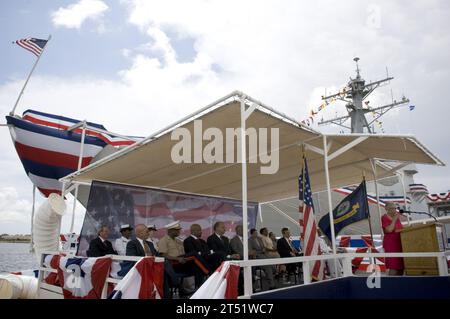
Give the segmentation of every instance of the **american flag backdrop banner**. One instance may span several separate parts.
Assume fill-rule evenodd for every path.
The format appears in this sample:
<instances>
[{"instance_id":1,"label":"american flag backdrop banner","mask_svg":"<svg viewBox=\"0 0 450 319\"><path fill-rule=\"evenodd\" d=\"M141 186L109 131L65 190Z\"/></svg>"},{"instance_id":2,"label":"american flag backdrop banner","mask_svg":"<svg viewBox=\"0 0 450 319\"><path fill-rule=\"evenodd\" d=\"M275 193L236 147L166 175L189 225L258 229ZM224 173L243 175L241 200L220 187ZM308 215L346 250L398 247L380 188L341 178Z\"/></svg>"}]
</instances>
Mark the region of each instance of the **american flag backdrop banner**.
<instances>
[{"instance_id":1,"label":"american flag backdrop banner","mask_svg":"<svg viewBox=\"0 0 450 319\"><path fill-rule=\"evenodd\" d=\"M156 237L160 238L166 235L166 225L176 220L181 222L182 230L181 237L186 237L190 235L190 226L195 223L201 225L203 232L203 239L212 234L214 222L223 221L226 227L226 235L230 237L234 234L235 228L238 224L242 224L242 202L237 200L187 194L148 188L94 181L91 186L85 217L80 236L80 244L78 250L78 255L85 256L90 241L97 236L97 229L102 225L107 225L110 229L110 242L120 237L120 225L125 224L135 225L140 224L148 225L153 224L157 227ZM255 227L258 210L258 203L248 202L248 211L249 229Z\"/></svg>"},{"instance_id":2,"label":"american flag backdrop banner","mask_svg":"<svg viewBox=\"0 0 450 319\"><path fill-rule=\"evenodd\" d=\"M32 53L38 57L40 56L43 51L46 44L47 44L48 40L33 38L26 38L15 41L16 44Z\"/></svg>"},{"instance_id":3,"label":"american flag backdrop banner","mask_svg":"<svg viewBox=\"0 0 450 319\"><path fill-rule=\"evenodd\" d=\"M300 202L299 209L300 219L299 217L301 239L304 249L304 256L314 256L322 254L318 236L313 204L311 188L308 171L307 161L304 157L302 171L298 178L299 186L299 198ZM312 278L317 281L324 279L325 266L325 262L318 260L310 263L311 273Z\"/></svg>"}]
</instances>

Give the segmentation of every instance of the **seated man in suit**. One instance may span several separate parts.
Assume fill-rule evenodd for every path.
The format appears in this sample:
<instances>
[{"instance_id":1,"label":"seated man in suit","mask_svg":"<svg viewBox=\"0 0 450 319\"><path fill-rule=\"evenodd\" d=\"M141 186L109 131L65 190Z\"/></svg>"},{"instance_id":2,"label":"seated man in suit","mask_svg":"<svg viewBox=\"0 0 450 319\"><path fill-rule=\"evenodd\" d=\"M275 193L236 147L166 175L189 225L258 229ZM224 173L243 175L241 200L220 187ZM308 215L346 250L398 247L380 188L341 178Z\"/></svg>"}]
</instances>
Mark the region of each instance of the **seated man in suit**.
<instances>
[{"instance_id":1,"label":"seated man in suit","mask_svg":"<svg viewBox=\"0 0 450 319\"><path fill-rule=\"evenodd\" d=\"M235 228L236 235L230 240L231 253L234 254L238 254L240 259L242 260L244 255L243 252L243 229L242 225L237 225ZM238 295L243 295L244 291L243 286L243 276L242 267L241 270L239 274L238 287Z\"/></svg>"},{"instance_id":2,"label":"seated man in suit","mask_svg":"<svg viewBox=\"0 0 450 319\"><path fill-rule=\"evenodd\" d=\"M220 256L216 254L211 252L205 240L201 239L202 233L202 227L198 224L192 224L190 228L191 235L183 241L184 250L187 255L195 255L209 268L210 272L214 271L212 265L217 265L220 259Z\"/></svg>"},{"instance_id":3,"label":"seated man in suit","mask_svg":"<svg viewBox=\"0 0 450 319\"><path fill-rule=\"evenodd\" d=\"M301 254L293 245L291 240L290 239L290 233L289 229L286 227L282 229L282 236L277 242L277 248L278 252L282 258L300 256Z\"/></svg>"},{"instance_id":4,"label":"seated man in suit","mask_svg":"<svg viewBox=\"0 0 450 319\"><path fill-rule=\"evenodd\" d=\"M239 255L239 259L243 260L243 229L242 225L237 225L235 228L236 235L230 240L230 245L232 254L236 254Z\"/></svg>"},{"instance_id":5,"label":"seated man in suit","mask_svg":"<svg viewBox=\"0 0 450 319\"><path fill-rule=\"evenodd\" d=\"M154 247L152 242L148 241L148 236L149 232L147 227L142 224L138 224L135 230L136 237L128 242L126 248L126 256L156 256L158 255L156 250Z\"/></svg>"},{"instance_id":6,"label":"seated man in suit","mask_svg":"<svg viewBox=\"0 0 450 319\"><path fill-rule=\"evenodd\" d=\"M252 258L260 259L271 258L266 254L266 250L264 244L262 240L258 235L257 229L251 229L250 234L251 236L248 241L249 257ZM275 283L273 274L276 268L272 265L268 265L266 266L259 266L264 272L268 281L269 285L269 289L275 289Z\"/></svg>"},{"instance_id":7,"label":"seated man in suit","mask_svg":"<svg viewBox=\"0 0 450 319\"><path fill-rule=\"evenodd\" d=\"M207 243L210 250L211 250L219 256L219 263L216 265L214 265L214 269L218 268L221 262L227 260L234 259L238 259L241 257L237 254L233 254L229 243L229 239L225 236L224 237L225 231L225 224L222 222L216 222L213 227L214 233L207 238Z\"/></svg>"},{"instance_id":8,"label":"seated man in suit","mask_svg":"<svg viewBox=\"0 0 450 319\"><path fill-rule=\"evenodd\" d=\"M99 228L98 233L98 237L94 239L90 242L89 247L87 251L87 256L90 257L101 257L103 256L112 254L117 255L117 253L113 248L112 243L107 239L109 235L109 229L107 226L103 225Z\"/></svg>"},{"instance_id":9,"label":"seated man in suit","mask_svg":"<svg viewBox=\"0 0 450 319\"><path fill-rule=\"evenodd\" d=\"M282 229L282 236L277 242L277 246L278 254L279 252L281 258L285 258L292 257L301 256L301 254L293 245L291 240L290 239L290 233L289 229L286 227ZM297 266L300 266L300 264L291 264L286 264L286 268L289 273L295 272Z\"/></svg>"},{"instance_id":10,"label":"seated man in suit","mask_svg":"<svg viewBox=\"0 0 450 319\"><path fill-rule=\"evenodd\" d=\"M152 242L148 241L149 231L146 225L140 224L135 227L136 238L131 240L127 243L126 252L126 256L158 256L158 253L154 247ZM164 298L170 298L170 290L168 281L170 280L173 286L179 286L181 281L173 269L171 263L165 260L164 265L164 271L165 275L164 280Z\"/></svg>"},{"instance_id":11,"label":"seated man in suit","mask_svg":"<svg viewBox=\"0 0 450 319\"><path fill-rule=\"evenodd\" d=\"M203 282L205 275L210 273L208 268L201 259L199 259L197 253L186 254L184 249L183 242L177 238L180 234L182 228L178 220L167 225L167 235L160 239L158 245L160 254L171 262L175 272L186 275L195 277L195 283L196 287L200 287Z\"/></svg>"}]
</instances>

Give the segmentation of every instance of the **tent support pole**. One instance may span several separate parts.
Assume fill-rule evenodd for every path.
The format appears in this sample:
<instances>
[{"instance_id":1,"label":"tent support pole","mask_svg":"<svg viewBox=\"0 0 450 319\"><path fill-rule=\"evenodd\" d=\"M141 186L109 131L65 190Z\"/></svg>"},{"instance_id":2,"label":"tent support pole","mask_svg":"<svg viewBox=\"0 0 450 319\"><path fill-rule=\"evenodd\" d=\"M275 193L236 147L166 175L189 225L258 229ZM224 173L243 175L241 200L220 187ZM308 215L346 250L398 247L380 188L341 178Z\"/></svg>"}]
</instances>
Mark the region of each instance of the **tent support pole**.
<instances>
[{"instance_id":1,"label":"tent support pole","mask_svg":"<svg viewBox=\"0 0 450 319\"><path fill-rule=\"evenodd\" d=\"M378 184L378 180L376 167L376 163L372 158L370 161L372 169L374 179L375 191L376 192L377 208L380 226L380 234L382 234L383 233L381 219L381 206L379 197Z\"/></svg>"},{"instance_id":2,"label":"tent support pole","mask_svg":"<svg viewBox=\"0 0 450 319\"><path fill-rule=\"evenodd\" d=\"M36 187L37 186L33 185L32 198L32 203L31 222L31 235L30 248L30 252L33 253L34 251L34 219L35 211Z\"/></svg>"},{"instance_id":3,"label":"tent support pole","mask_svg":"<svg viewBox=\"0 0 450 319\"><path fill-rule=\"evenodd\" d=\"M247 158L246 149L246 116L247 116L245 108L245 96L241 96L240 102L241 112L241 136L240 140L241 152L241 162L242 172L241 176L242 186L242 199L243 221L243 253L244 255L242 259L245 261L248 261L248 221L247 198L247 163L246 156ZM247 297L251 296L252 292L253 292L251 266L244 266L244 295Z\"/></svg>"},{"instance_id":4,"label":"tent support pole","mask_svg":"<svg viewBox=\"0 0 450 319\"><path fill-rule=\"evenodd\" d=\"M332 238L331 239L332 249L334 257L336 257L337 252L336 251L336 242L334 224L333 209L332 202L331 187L329 174L328 157L327 139L326 135L323 135L323 140L324 160L324 164L326 179L327 188L328 202L329 213L331 233ZM337 264L336 265L337 260L335 258L334 260L334 268L336 277L338 277Z\"/></svg>"},{"instance_id":5,"label":"tent support pole","mask_svg":"<svg viewBox=\"0 0 450 319\"><path fill-rule=\"evenodd\" d=\"M87 124L85 120L82 125L82 132L80 149L80 153L78 161L78 171L81 169L83 157L85 139L86 131L86 126ZM71 220L70 233L73 233L74 227L74 223L76 207L79 186L77 185L75 189L73 206L72 211L72 216Z\"/></svg>"},{"instance_id":6,"label":"tent support pole","mask_svg":"<svg viewBox=\"0 0 450 319\"><path fill-rule=\"evenodd\" d=\"M407 205L407 200L405 184L404 179L404 173L402 172L398 172L398 175L402 185L404 201L404 209L405 211L408 210ZM410 226L410 215L407 215L407 218L408 226Z\"/></svg>"}]
</instances>

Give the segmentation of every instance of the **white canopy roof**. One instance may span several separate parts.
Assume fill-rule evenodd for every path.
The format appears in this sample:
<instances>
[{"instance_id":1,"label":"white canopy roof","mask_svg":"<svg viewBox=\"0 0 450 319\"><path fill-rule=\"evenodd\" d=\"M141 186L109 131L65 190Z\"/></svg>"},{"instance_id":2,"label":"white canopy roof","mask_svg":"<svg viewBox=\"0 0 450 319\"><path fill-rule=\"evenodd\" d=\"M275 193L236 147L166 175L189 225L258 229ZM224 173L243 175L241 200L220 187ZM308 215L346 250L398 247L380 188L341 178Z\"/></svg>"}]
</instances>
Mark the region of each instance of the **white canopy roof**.
<instances>
[{"instance_id":1,"label":"white canopy roof","mask_svg":"<svg viewBox=\"0 0 450 319\"><path fill-rule=\"evenodd\" d=\"M145 139L88 166L62 179L67 182L89 182L96 180L167 189L183 192L240 199L242 192L242 169L240 163L189 163L175 164L171 158L171 150L178 140L171 140L171 132L178 127L186 128L194 137L194 120L202 120L203 133L207 128L218 128L226 136L226 128L241 128L241 99L245 97L245 105L257 107L246 120L246 128L279 128L279 171L275 174L260 174L260 167L269 165L260 162L247 164L248 201L266 202L298 195L298 176L301 169L303 144L308 162L312 191L318 191L326 189L323 152L324 135L303 125L256 100L244 95L240 92L234 92L193 114ZM412 163L444 165L443 163L412 136L340 134L324 136L329 149L329 166L331 187L343 186L360 182L364 173L368 181L373 179L371 161L375 159ZM392 169L376 160L378 178L384 177L394 174ZM232 156L235 158L240 142L236 142ZM202 141L204 146L210 141ZM227 149L223 151L225 159ZM193 150L192 158L196 157Z\"/></svg>"}]
</instances>

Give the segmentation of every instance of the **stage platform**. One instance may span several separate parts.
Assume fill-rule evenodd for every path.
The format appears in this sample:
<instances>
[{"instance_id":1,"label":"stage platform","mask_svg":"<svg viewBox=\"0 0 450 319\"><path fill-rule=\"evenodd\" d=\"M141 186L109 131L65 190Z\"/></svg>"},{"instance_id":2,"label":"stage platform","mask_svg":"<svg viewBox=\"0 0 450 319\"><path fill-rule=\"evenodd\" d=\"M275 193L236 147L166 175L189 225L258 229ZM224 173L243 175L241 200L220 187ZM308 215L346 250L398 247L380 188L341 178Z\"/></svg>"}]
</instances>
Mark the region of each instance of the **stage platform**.
<instances>
[{"instance_id":1,"label":"stage platform","mask_svg":"<svg viewBox=\"0 0 450 319\"><path fill-rule=\"evenodd\" d=\"M380 277L380 288L368 288L366 281L368 277L359 277L353 276L316 283L279 289L279 290L255 294L250 297L253 299L450 299L450 277Z\"/></svg>"}]
</instances>

